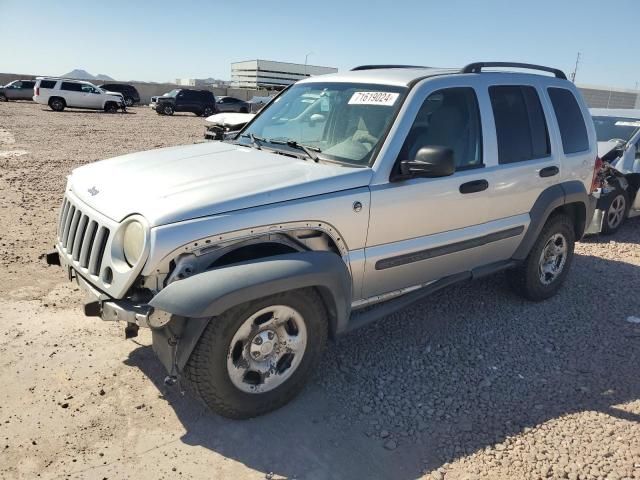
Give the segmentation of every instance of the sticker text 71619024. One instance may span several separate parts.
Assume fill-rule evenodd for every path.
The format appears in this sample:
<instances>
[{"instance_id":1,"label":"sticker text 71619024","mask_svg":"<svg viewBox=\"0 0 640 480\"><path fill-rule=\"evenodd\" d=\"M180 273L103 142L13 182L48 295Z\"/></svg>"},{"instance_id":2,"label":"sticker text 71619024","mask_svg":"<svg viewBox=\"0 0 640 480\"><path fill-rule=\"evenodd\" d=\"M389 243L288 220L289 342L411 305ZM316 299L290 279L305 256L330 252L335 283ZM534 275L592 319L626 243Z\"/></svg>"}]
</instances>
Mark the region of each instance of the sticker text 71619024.
<instances>
[{"instance_id":1,"label":"sticker text 71619024","mask_svg":"<svg viewBox=\"0 0 640 480\"><path fill-rule=\"evenodd\" d=\"M354 92L349 101L348 104L353 105L368 105L393 106L399 95L400 94L394 92Z\"/></svg>"}]
</instances>

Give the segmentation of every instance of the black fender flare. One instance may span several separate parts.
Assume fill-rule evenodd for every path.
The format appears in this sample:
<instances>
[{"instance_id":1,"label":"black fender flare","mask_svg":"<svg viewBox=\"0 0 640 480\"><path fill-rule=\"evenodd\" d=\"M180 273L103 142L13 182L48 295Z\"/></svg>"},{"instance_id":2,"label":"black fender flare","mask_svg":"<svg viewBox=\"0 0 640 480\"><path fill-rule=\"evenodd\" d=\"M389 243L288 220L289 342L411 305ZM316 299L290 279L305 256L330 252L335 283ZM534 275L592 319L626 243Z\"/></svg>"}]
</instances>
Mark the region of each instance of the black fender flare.
<instances>
[{"instance_id":1,"label":"black fender flare","mask_svg":"<svg viewBox=\"0 0 640 480\"><path fill-rule=\"evenodd\" d=\"M547 188L539 195L530 212L530 224L523 239L517 249L512 258L515 260L525 260L539 235L543 227L554 210L568 204L583 203L585 210L585 225L580 226L576 235L576 240L582 237L586 226L591 222L595 207L595 199L588 194L583 183L577 180L573 180L554 185Z\"/></svg>"},{"instance_id":2,"label":"black fender flare","mask_svg":"<svg viewBox=\"0 0 640 480\"><path fill-rule=\"evenodd\" d=\"M172 370L170 339L178 337L179 344L175 363L181 371L209 321L215 321L215 317L237 305L282 292L311 287L316 288L324 301L329 318L329 330L333 335L345 330L351 313L352 283L348 267L339 255L329 252L295 252L234 264L210 270L170 284L158 293L148 304L154 308L172 314L172 321L162 328L153 330L154 349L167 369Z\"/></svg>"}]
</instances>

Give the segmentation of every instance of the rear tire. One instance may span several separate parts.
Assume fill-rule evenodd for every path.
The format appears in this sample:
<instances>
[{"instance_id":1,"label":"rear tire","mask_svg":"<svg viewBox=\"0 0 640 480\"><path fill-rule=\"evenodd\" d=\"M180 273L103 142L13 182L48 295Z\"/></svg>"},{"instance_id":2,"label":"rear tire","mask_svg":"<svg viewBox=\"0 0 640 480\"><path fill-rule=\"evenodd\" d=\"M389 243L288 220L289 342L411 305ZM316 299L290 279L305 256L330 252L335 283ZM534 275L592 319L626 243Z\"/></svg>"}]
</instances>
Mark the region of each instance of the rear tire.
<instances>
[{"instance_id":1,"label":"rear tire","mask_svg":"<svg viewBox=\"0 0 640 480\"><path fill-rule=\"evenodd\" d=\"M55 97L50 99L48 103L50 108L54 111L60 112L64 110L66 106L66 103L63 98Z\"/></svg>"},{"instance_id":2,"label":"rear tire","mask_svg":"<svg viewBox=\"0 0 640 480\"><path fill-rule=\"evenodd\" d=\"M618 187L608 194L604 210L604 216L601 233L604 235L611 235L618 231L625 221L628 213L630 204L628 195L626 191Z\"/></svg>"},{"instance_id":3,"label":"rear tire","mask_svg":"<svg viewBox=\"0 0 640 480\"><path fill-rule=\"evenodd\" d=\"M574 253L575 235L573 221L565 214L556 214L549 218L539 235L529 254L522 264L515 268L507 271L509 283L516 293L532 301L539 301L547 299L555 295L562 286L570 268Z\"/></svg>"},{"instance_id":4,"label":"rear tire","mask_svg":"<svg viewBox=\"0 0 640 480\"><path fill-rule=\"evenodd\" d=\"M203 117L208 117L212 115L213 115L213 109L210 107L205 107L202 114Z\"/></svg>"},{"instance_id":5,"label":"rear tire","mask_svg":"<svg viewBox=\"0 0 640 480\"><path fill-rule=\"evenodd\" d=\"M283 293L245 303L234 307L218 317L212 318L191 355L185 369L185 376L188 384L212 411L229 418L246 419L272 411L286 404L300 392L318 364L326 342L328 327L326 310L318 294L312 289L303 289Z\"/></svg>"},{"instance_id":6,"label":"rear tire","mask_svg":"<svg viewBox=\"0 0 640 480\"><path fill-rule=\"evenodd\" d=\"M132 97L125 97L124 102L126 107L130 107L134 105L134 101Z\"/></svg>"},{"instance_id":7,"label":"rear tire","mask_svg":"<svg viewBox=\"0 0 640 480\"><path fill-rule=\"evenodd\" d=\"M8 102L8 98L4 94L0 94L0 102Z\"/></svg>"}]
</instances>

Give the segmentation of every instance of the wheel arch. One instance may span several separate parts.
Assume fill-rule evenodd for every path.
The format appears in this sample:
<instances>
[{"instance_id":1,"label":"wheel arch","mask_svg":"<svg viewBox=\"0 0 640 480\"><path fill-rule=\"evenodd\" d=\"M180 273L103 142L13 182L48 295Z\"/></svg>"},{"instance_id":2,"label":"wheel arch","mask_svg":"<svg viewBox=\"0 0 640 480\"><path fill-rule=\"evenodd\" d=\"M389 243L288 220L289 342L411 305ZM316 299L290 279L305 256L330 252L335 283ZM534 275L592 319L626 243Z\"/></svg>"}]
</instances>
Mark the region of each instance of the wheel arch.
<instances>
[{"instance_id":1,"label":"wheel arch","mask_svg":"<svg viewBox=\"0 0 640 480\"><path fill-rule=\"evenodd\" d=\"M346 328L351 308L351 276L347 266L341 257L331 252L304 251L258 259L215 268L170 284L158 293L149 303L154 308L172 314L172 320L162 328L154 330L154 349L169 372L174 363L172 359L171 337L180 339L175 361L179 369L183 368L209 321L215 321L215 317L240 304L279 293L306 288L313 288L318 292L326 308L329 331L332 336Z\"/></svg>"},{"instance_id":2,"label":"wheel arch","mask_svg":"<svg viewBox=\"0 0 640 480\"><path fill-rule=\"evenodd\" d=\"M579 181L569 181L554 185L546 189L539 195L530 212L530 224L521 243L513 256L513 260L524 260L528 255L546 222L552 216L558 214L566 214L572 219L576 241L581 239L585 232L586 226L591 220L595 206L595 200L587 192L583 183Z\"/></svg>"}]
</instances>

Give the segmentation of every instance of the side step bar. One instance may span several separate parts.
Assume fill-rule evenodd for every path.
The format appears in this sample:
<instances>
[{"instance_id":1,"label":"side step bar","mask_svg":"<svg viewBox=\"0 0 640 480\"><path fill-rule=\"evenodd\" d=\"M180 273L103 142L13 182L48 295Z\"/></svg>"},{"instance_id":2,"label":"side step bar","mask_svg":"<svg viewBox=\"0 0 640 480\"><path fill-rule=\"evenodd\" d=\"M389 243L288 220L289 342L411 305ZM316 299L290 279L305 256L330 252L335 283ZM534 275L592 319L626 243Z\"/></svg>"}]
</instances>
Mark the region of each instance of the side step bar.
<instances>
[{"instance_id":1,"label":"side step bar","mask_svg":"<svg viewBox=\"0 0 640 480\"><path fill-rule=\"evenodd\" d=\"M363 308L361 312L353 312L346 329L343 333L347 333L394 313L405 308L435 292L443 288L468 280L481 278L516 266L519 262L511 260L494 263L469 271L449 276L429 284L425 287L368 308Z\"/></svg>"}]
</instances>

